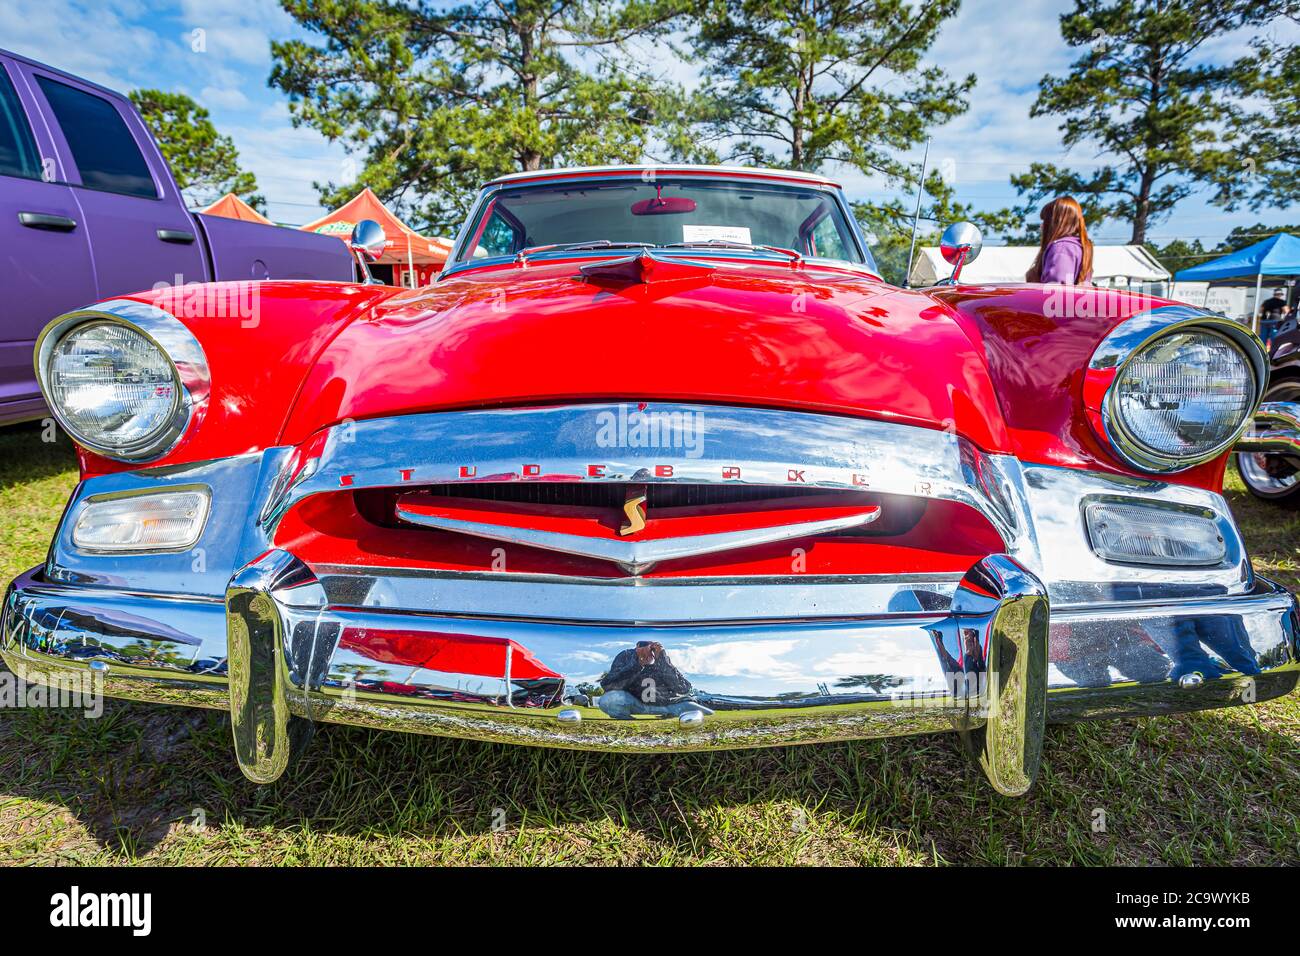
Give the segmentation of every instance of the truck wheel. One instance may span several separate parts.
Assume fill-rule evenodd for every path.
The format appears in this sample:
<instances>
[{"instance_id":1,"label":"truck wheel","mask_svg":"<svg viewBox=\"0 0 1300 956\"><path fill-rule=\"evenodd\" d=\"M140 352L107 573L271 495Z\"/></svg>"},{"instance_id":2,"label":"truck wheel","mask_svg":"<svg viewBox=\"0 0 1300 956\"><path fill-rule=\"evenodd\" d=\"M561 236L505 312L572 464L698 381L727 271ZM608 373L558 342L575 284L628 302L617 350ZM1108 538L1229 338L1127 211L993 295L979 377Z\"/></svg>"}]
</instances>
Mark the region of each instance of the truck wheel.
<instances>
[{"instance_id":1,"label":"truck wheel","mask_svg":"<svg viewBox=\"0 0 1300 956\"><path fill-rule=\"evenodd\" d=\"M1292 509L1300 509L1300 458L1278 454L1238 453L1236 457L1237 468L1248 491L1256 497ZM1263 398L1267 402L1300 402L1300 381L1284 381L1270 387Z\"/></svg>"}]
</instances>

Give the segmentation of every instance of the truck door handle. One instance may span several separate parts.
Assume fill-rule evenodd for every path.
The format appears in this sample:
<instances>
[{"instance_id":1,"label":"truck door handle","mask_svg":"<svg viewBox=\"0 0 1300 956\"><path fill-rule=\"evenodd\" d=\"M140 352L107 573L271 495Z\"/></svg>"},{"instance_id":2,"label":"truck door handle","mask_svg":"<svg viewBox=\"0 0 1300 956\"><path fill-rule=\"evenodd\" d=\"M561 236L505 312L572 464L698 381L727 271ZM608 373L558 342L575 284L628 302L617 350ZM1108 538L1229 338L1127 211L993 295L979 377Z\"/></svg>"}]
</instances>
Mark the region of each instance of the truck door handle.
<instances>
[{"instance_id":1,"label":"truck door handle","mask_svg":"<svg viewBox=\"0 0 1300 956\"><path fill-rule=\"evenodd\" d=\"M78 226L74 219L59 215L34 212L18 212L18 218L21 225L31 228L56 231L72 231Z\"/></svg>"},{"instance_id":2,"label":"truck door handle","mask_svg":"<svg viewBox=\"0 0 1300 956\"><path fill-rule=\"evenodd\" d=\"M181 230L166 229L160 228L156 232L158 238L162 241L183 244L192 244L195 240L196 236L192 232Z\"/></svg>"}]
</instances>

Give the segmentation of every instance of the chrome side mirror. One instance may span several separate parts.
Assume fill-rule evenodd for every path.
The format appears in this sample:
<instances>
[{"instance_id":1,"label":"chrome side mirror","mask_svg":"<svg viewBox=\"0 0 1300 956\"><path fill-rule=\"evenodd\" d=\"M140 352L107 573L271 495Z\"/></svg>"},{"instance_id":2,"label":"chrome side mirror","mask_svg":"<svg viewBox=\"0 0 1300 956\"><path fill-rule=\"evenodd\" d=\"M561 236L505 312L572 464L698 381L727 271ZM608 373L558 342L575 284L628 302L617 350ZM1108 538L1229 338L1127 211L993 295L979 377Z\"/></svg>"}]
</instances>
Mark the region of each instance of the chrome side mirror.
<instances>
[{"instance_id":1,"label":"chrome side mirror","mask_svg":"<svg viewBox=\"0 0 1300 956\"><path fill-rule=\"evenodd\" d=\"M365 219L356 223L349 239L349 246L359 266L361 274L367 284L381 284L378 280L374 279L369 270L369 264L378 260L386 250L389 242L383 229L375 220Z\"/></svg>"},{"instance_id":2,"label":"chrome side mirror","mask_svg":"<svg viewBox=\"0 0 1300 956\"><path fill-rule=\"evenodd\" d=\"M942 235L940 242L940 252L944 259L954 267L953 275L937 284L946 285L956 285L959 281L962 268L977 258L982 248L982 236L978 227L969 222L958 222L949 226Z\"/></svg>"}]
</instances>

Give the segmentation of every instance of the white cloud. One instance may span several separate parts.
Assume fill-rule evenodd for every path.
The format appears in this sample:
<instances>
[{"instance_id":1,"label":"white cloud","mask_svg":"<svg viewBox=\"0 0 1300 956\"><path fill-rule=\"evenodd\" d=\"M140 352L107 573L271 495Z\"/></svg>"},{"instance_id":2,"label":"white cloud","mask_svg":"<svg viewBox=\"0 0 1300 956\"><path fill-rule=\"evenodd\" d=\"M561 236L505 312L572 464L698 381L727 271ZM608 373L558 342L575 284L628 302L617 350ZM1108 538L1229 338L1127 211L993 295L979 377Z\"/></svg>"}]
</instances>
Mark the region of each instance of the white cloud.
<instances>
[{"instance_id":1,"label":"white cloud","mask_svg":"<svg viewBox=\"0 0 1300 956\"><path fill-rule=\"evenodd\" d=\"M312 185L313 181L336 182L343 181L347 157L341 146L330 143L314 129L285 127L235 126L226 128L239 149L242 163L257 175L261 190L273 207L271 213L278 221L307 222L323 213Z\"/></svg>"},{"instance_id":2,"label":"white cloud","mask_svg":"<svg viewBox=\"0 0 1300 956\"><path fill-rule=\"evenodd\" d=\"M157 32L135 22L144 12L143 4L129 0L64 0L58 4L36 0L6 0L0 7L0 34L5 48L110 87L119 88L139 85L127 79L132 75L146 75L156 61L164 42Z\"/></svg>"},{"instance_id":3,"label":"white cloud","mask_svg":"<svg viewBox=\"0 0 1300 956\"><path fill-rule=\"evenodd\" d=\"M225 109L236 110L249 108L252 104L248 97L238 87L228 87L222 88L207 86L202 89L197 98L198 102L209 109Z\"/></svg>"},{"instance_id":4,"label":"white cloud","mask_svg":"<svg viewBox=\"0 0 1300 956\"><path fill-rule=\"evenodd\" d=\"M209 55L253 66L270 68L270 38L284 36L294 28L294 21L274 1L248 2L244 0L180 0L178 17L191 29L197 28L205 30Z\"/></svg>"}]
</instances>

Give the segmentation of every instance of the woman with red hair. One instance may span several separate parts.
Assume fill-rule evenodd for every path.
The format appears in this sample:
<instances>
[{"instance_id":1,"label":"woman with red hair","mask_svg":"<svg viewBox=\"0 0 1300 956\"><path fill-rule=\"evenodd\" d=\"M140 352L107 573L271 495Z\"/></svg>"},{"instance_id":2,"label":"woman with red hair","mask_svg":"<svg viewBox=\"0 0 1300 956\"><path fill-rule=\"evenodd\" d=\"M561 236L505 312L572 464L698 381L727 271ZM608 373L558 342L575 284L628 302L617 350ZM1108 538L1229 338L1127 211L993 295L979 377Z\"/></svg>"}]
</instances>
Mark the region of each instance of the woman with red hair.
<instances>
[{"instance_id":1,"label":"woman with red hair","mask_svg":"<svg viewBox=\"0 0 1300 956\"><path fill-rule=\"evenodd\" d=\"M1082 211L1078 202L1069 196L1060 196L1048 203L1041 211L1040 247L1037 255L1026 277L1027 282L1060 283L1073 285L1090 283L1092 275L1093 245L1088 236Z\"/></svg>"}]
</instances>

